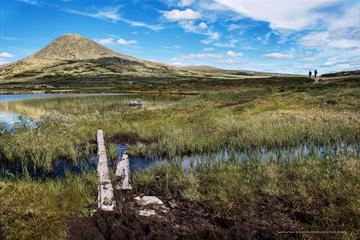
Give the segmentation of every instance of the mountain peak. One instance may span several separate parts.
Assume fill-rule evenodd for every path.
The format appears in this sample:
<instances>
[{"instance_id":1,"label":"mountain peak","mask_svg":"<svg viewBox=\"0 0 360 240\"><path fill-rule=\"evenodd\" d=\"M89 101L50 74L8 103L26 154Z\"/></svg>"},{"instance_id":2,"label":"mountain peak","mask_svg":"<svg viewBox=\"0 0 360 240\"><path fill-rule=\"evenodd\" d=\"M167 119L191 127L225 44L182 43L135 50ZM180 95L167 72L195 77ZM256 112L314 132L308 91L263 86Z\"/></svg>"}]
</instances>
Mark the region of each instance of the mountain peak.
<instances>
[{"instance_id":1,"label":"mountain peak","mask_svg":"<svg viewBox=\"0 0 360 240\"><path fill-rule=\"evenodd\" d=\"M96 42L80 35L70 33L58 37L42 49L25 59L9 64L0 67L0 83L4 78L7 81L24 81L38 79L44 80L45 79L59 79L72 77L81 79L86 78L95 78L114 77L118 78L125 77L165 77L190 74L189 73L168 65L144 60L121 54L111 50Z\"/></svg>"},{"instance_id":2,"label":"mountain peak","mask_svg":"<svg viewBox=\"0 0 360 240\"><path fill-rule=\"evenodd\" d=\"M125 57L113 51L92 40L78 34L69 33L61 36L52 41L51 43L34 54L30 57L31 59L44 60L76 60L95 59L107 57Z\"/></svg>"}]
</instances>

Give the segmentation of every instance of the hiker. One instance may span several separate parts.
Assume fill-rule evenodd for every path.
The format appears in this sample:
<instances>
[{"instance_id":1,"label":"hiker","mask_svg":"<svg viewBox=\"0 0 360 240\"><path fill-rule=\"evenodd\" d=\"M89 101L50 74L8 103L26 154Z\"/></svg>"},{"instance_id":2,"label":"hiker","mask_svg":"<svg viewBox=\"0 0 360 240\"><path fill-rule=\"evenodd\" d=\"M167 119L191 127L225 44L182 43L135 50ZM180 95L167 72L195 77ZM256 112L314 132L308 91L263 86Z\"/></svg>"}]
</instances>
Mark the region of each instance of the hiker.
<instances>
[{"instance_id":1,"label":"hiker","mask_svg":"<svg viewBox=\"0 0 360 240\"><path fill-rule=\"evenodd\" d=\"M315 68L314 75L316 79L317 76L317 70Z\"/></svg>"},{"instance_id":2,"label":"hiker","mask_svg":"<svg viewBox=\"0 0 360 240\"><path fill-rule=\"evenodd\" d=\"M309 78L313 77L312 76L312 72L310 70L309 72Z\"/></svg>"}]
</instances>

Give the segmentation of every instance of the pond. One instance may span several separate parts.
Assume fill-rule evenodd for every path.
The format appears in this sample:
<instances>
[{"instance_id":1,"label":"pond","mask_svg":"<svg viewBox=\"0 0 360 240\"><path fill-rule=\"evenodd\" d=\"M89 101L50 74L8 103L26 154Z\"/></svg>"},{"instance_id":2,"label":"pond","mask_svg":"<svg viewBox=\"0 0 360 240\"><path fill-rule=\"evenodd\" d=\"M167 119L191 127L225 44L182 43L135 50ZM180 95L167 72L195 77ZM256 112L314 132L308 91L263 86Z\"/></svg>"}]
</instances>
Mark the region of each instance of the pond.
<instances>
[{"instance_id":1,"label":"pond","mask_svg":"<svg viewBox=\"0 0 360 240\"><path fill-rule=\"evenodd\" d=\"M360 157L360 144L347 144L343 143L330 146L314 146L305 144L297 147L276 149L267 149L263 148L244 151L226 149L218 152L211 153L195 154L170 158L155 156L145 156L143 157L129 156L130 171L132 173L161 165L173 164L187 172L193 171L199 169L208 168L214 165L230 161L234 161L243 164L254 162L275 162L290 163L295 161L312 157L320 160L340 156L352 156L358 158ZM48 172L38 169L36 170L33 165L23 166L21 162L15 163L5 163L0 161L0 176L9 177L17 177L25 174L35 178L60 178L65 177L69 173L95 172L97 168L97 157L95 156L85 159L80 159L76 164L65 160L56 162L52 167L52 171ZM109 161L110 168L115 169L115 161ZM121 156L121 152L118 151L118 156Z\"/></svg>"},{"instance_id":2,"label":"pond","mask_svg":"<svg viewBox=\"0 0 360 240\"><path fill-rule=\"evenodd\" d=\"M96 94L0 94L0 123L6 124L4 126L10 127L21 120L21 115L10 110L9 107L9 103L18 101L22 101L40 99L46 99L63 98L86 97L112 96L127 96L132 94L126 93L98 93Z\"/></svg>"},{"instance_id":3,"label":"pond","mask_svg":"<svg viewBox=\"0 0 360 240\"><path fill-rule=\"evenodd\" d=\"M360 151L360 144L353 144L340 143L330 146L313 146L306 144L291 148L269 149L262 148L252 149L248 151L242 151L235 149L225 149L220 152L195 154L173 158L168 158L156 156L136 157L129 157L131 171L134 172L152 167L161 164L177 164L186 172L228 161L235 161L243 163L251 161L273 162L277 161L290 162L309 157L313 157L319 159L341 155L354 155L359 157ZM46 112L54 109L63 114L85 114L97 111L101 112L116 111L121 111L125 108L129 108L127 105L128 100L136 97L140 97L149 104L147 107L152 108L156 108L164 104L173 103L185 98L182 96L140 96L121 93L117 94L29 94L7 95L0 95L0 122L13 126L18 122L24 121L24 116L11 110L11 104L19 102L19 106L23 109L41 109ZM47 172L37 168L31 164L24 166L22 162L13 163L7 163L0 161L0 176L17 176L26 174L35 177L64 177L68 172L75 173L86 171L96 171L97 161L96 156L85 159L79 159L77 163L73 163L69 161L59 161L53 164L51 172ZM114 168L114 163L111 163L111 167ZM117 154L121 157L121 152Z\"/></svg>"}]
</instances>

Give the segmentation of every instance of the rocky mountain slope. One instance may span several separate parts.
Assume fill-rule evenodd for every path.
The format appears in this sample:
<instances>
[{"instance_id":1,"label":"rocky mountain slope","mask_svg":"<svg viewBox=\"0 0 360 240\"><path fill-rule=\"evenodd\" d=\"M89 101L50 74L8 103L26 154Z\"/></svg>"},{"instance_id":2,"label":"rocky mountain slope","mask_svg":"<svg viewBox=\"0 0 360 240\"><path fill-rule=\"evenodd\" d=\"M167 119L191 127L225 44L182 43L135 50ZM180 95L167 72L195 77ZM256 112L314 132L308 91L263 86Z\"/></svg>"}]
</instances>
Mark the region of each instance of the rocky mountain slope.
<instances>
[{"instance_id":1,"label":"rocky mountain slope","mask_svg":"<svg viewBox=\"0 0 360 240\"><path fill-rule=\"evenodd\" d=\"M103 77L108 75L114 77L118 76L135 77L164 77L188 75L189 72L167 65L138 59L115 52L91 40L76 34L66 34L57 38L48 45L32 55L22 60L9 64L0 67L0 82L20 82L38 79L69 77L101 76Z\"/></svg>"}]
</instances>

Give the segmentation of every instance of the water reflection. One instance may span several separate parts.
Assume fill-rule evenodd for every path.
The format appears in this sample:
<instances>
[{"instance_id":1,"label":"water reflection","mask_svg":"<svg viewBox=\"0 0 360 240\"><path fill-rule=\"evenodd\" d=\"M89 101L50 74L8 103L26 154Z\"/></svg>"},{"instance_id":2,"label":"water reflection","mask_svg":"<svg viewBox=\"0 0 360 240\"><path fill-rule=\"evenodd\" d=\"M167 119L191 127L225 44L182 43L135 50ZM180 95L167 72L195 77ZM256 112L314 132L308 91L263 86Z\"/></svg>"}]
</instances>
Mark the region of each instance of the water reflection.
<instances>
[{"instance_id":1,"label":"water reflection","mask_svg":"<svg viewBox=\"0 0 360 240\"><path fill-rule=\"evenodd\" d=\"M345 143L331 146L311 146L306 144L292 148L275 149L269 150L264 148L246 151L225 150L214 153L188 155L174 158L166 158L153 156L139 157L129 157L130 169L131 173L154 167L159 165L172 164L179 166L186 172L193 171L198 169L207 168L229 161L237 162L244 164L251 162L281 162L290 163L300 159L312 157L316 159L322 159L345 155L350 155L356 157L360 157L360 144L343 144ZM89 171L96 171L97 165L97 157L95 156L85 159L81 159L76 163L69 162L64 160L54 163L50 172L46 172L43 170L36 169L33 165L29 165L25 168L21 163L8 163L0 162L0 175L7 176L11 176L24 175L24 172L31 177L44 178L65 177L67 173L77 173ZM108 163L113 170L115 167L115 161ZM118 149L120 155L124 149L122 145Z\"/></svg>"},{"instance_id":2,"label":"water reflection","mask_svg":"<svg viewBox=\"0 0 360 240\"><path fill-rule=\"evenodd\" d=\"M14 125L16 121L17 123L19 120L19 115L12 112L5 111L3 112L0 111L0 122L4 122L7 125Z\"/></svg>"}]
</instances>

